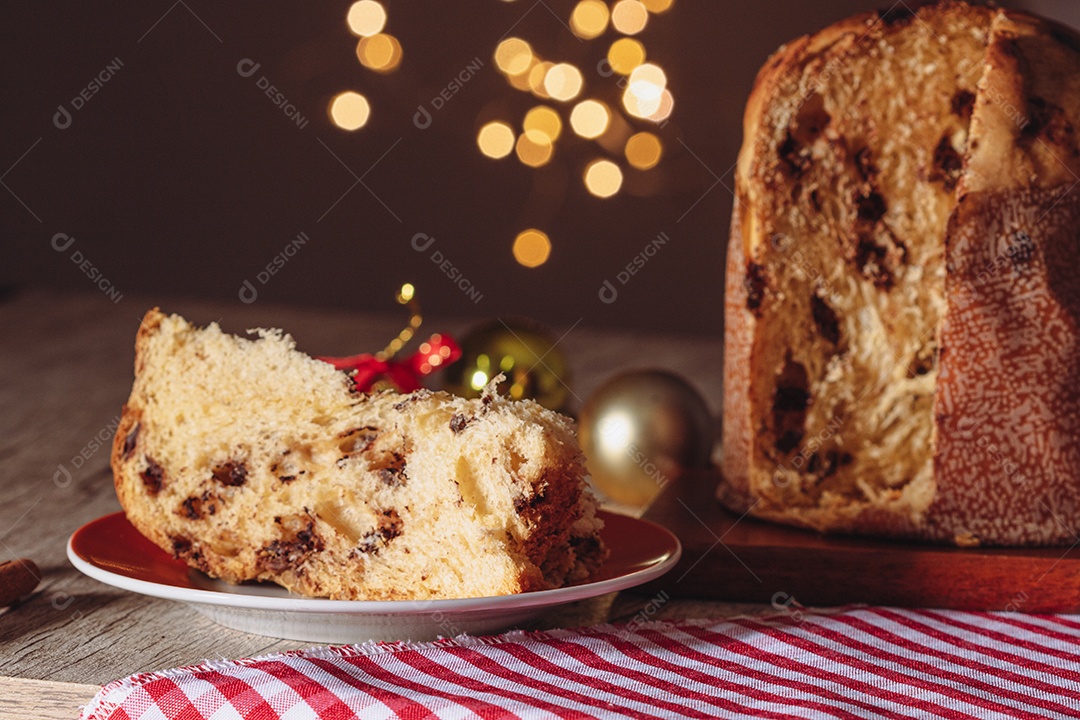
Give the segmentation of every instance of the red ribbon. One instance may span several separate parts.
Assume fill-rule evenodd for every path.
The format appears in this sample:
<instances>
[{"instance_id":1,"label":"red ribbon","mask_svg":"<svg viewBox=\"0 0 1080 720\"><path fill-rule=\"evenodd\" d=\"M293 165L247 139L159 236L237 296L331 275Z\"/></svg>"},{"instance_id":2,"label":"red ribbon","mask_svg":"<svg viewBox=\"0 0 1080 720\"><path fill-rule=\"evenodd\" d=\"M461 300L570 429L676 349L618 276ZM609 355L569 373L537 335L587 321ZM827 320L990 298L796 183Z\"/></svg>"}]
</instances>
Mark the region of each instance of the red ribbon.
<instances>
[{"instance_id":1,"label":"red ribbon","mask_svg":"<svg viewBox=\"0 0 1080 720\"><path fill-rule=\"evenodd\" d=\"M422 388L421 379L441 367L457 360L462 354L460 347L449 335L433 334L428 340L422 343L417 351L403 360L381 359L369 353L345 357L322 357L318 358L340 370L353 373L352 377L358 391L370 392L376 384L382 381L388 382L400 392L411 392Z\"/></svg>"}]
</instances>

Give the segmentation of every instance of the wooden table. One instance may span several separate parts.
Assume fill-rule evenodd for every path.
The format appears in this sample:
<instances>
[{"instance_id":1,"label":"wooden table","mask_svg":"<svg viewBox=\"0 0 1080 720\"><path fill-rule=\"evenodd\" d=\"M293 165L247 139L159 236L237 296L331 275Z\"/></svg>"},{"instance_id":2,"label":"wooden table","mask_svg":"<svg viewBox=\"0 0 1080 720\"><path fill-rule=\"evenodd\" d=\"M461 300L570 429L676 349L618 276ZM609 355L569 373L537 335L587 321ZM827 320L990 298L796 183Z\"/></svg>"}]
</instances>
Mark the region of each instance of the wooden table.
<instances>
[{"instance_id":1,"label":"wooden table","mask_svg":"<svg viewBox=\"0 0 1080 720\"><path fill-rule=\"evenodd\" d=\"M40 565L44 576L35 594L14 607L0 610L0 717L75 717L101 684L133 673L195 663L211 658L248 656L301 647L307 644L246 634L217 626L181 603L149 598L105 586L80 574L66 561L65 544L72 532L86 522L119 509L108 464L110 432L131 387L134 335L143 312L156 303L201 324L217 320L229 332L262 326L283 327L294 335L300 348L313 354L341 355L381 348L403 326L403 316L305 310L264 304L220 303L128 296L115 304L98 294L68 295L29 289L0 301L0 481L6 496L0 506L0 561L28 556ZM715 413L720 409L721 345L720 338L646 337L577 326L558 344L569 360L578 404L609 375L624 367L660 366L680 373L697 385ZM653 599L648 595L620 594L575 604L544 616L540 626L568 626L632 619ZM662 605L652 618L715 617L757 608L726 603L673 600ZM421 331L461 333L474 323L428 319Z\"/></svg>"}]
</instances>

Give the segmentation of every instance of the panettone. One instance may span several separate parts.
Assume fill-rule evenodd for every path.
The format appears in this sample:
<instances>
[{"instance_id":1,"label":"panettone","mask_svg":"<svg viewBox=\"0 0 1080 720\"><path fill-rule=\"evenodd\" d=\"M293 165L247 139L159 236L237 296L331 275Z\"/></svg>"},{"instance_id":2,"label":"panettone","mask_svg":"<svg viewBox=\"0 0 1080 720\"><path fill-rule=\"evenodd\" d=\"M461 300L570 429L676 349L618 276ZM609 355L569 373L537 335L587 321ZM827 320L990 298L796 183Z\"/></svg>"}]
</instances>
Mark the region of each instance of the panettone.
<instances>
[{"instance_id":1,"label":"panettone","mask_svg":"<svg viewBox=\"0 0 1080 720\"><path fill-rule=\"evenodd\" d=\"M889 11L858 16L782 47L761 70L746 111L744 144L737 165L735 207L726 269L723 455L719 498L736 511L825 531L865 533L968 544L1037 545L1074 542L1080 529L1080 158L1075 128L1080 119L1080 43L1070 30L1026 14L950 1L928 4L898 3Z\"/></svg>"},{"instance_id":2,"label":"panettone","mask_svg":"<svg viewBox=\"0 0 1080 720\"><path fill-rule=\"evenodd\" d=\"M112 459L117 494L130 522L151 541L205 573L228 581L267 580L304 595L357 600L421 599L477 597L552 588L587 578L604 558L595 501L586 486L584 464L570 420L529 401L511 401L488 391L481 399L467 400L438 392L358 394L345 374L294 349L291 337L265 330L255 341L227 335L214 325L199 330L180 317L152 310L145 316L136 341L135 381L114 441Z\"/></svg>"}]
</instances>

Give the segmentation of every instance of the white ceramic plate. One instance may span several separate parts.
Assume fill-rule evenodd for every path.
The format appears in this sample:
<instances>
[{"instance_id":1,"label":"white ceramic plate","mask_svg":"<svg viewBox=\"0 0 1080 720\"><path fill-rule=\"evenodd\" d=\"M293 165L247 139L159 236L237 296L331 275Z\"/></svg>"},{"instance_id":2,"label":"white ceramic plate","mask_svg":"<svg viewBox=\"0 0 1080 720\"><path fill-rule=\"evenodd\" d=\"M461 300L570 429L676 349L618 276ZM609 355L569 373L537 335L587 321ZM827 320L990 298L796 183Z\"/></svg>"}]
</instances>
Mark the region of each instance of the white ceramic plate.
<instances>
[{"instance_id":1,"label":"white ceramic plate","mask_svg":"<svg viewBox=\"0 0 1080 720\"><path fill-rule=\"evenodd\" d=\"M144 538L120 512L89 522L74 533L68 543L67 556L79 571L105 584L149 596L185 602L215 622L230 628L261 635L322 643L355 643L373 640L427 640L464 633L477 635L500 632L532 619L555 606L633 587L657 578L676 565L682 550L675 535L654 523L601 510L605 526L601 534L612 554L590 582L557 589L503 596L429 601L348 601L305 598L294 595L274 584L250 583L235 585L215 580L177 560Z\"/></svg>"}]
</instances>

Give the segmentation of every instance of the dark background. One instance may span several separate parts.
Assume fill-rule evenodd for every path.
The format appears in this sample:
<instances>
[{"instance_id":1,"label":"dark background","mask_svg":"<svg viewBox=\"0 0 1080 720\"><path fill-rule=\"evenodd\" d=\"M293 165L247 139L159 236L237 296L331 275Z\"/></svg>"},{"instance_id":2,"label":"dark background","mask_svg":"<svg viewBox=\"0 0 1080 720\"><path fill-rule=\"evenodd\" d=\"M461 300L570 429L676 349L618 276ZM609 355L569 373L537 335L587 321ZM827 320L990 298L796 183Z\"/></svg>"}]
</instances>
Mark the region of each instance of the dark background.
<instances>
[{"instance_id":1,"label":"dark background","mask_svg":"<svg viewBox=\"0 0 1080 720\"><path fill-rule=\"evenodd\" d=\"M628 171L623 191L607 201L592 197L582 188L581 171L588 160L608 154L596 144L564 134L550 166L531 170L512 157L496 162L480 156L474 137L482 122L499 117L517 126L527 109L543 101L511 88L493 64L494 47L508 33L528 40L545 59L570 61L584 70L586 96L617 104L616 83L594 69L617 34L611 27L597 40L580 41L563 25L575 3L561 0L386 1L389 32L400 39L405 57L399 71L383 76L359 66L345 18L349 3L161 1L150 2L5 2L0 8L0 183L0 287L40 285L94 293L95 285L70 257L76 249L119 294L208 297L235 301L245 279L258 288L258 302L390 311L394 291L404 281L415 282L429 315L483 318L519 314L564 327L576 323L718 335L722 326L723 253L731 201L731 170L741 138L741 113L756 70L780 43L856 12L879 7L875 0L713 2L679 0L637 37L667 73L676 104L671 120L656 132L664 142L665 158L653 172ZM351 133L335 128L325 112L330 98L346 88L365 93L373 108L368 126ZM549 262L534 270L519 266L510 254L514 235L531 225L549 232L554 247ZM116 57L124 66L59 130L52 117ZM625 286L615 276L661 231L670 239ZM311 239L264 286L256 276L301 231ZM255 85L263 75L309 120L301 130ZM475 304L429 258L436 248L483 296ZM1080 25L1078 2L1032 0L1027 7ZM430 101L477 57L484 65L437 111ZM601 303L597 293L606 278L620 290L616 303ZM420 104L432 112L431 126L420 130L412 121ZM261 64L253 77L239 76L236 64L245 57ZM424 254L409 245L418 232L437 239ZM63 253L50 246L57 232L76 238Z\"/></svg>"}]
</instances>

